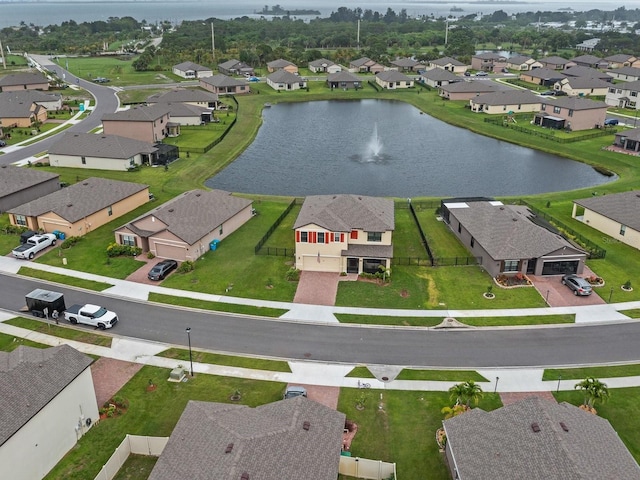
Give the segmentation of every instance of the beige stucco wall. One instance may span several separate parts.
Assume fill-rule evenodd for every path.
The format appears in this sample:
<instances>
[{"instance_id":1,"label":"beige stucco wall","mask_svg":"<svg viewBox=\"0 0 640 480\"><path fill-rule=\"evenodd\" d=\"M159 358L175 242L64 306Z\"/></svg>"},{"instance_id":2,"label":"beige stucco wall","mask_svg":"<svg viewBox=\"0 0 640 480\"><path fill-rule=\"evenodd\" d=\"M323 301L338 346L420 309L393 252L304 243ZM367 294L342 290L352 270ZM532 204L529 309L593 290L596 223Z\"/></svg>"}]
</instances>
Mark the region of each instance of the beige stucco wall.
<instances>
[{"instance_id":1,"label":"beige stucco wall","mask_svg":"<svg viewBox=\"0 0 640 480\"><path fill-rule=\"evenodd\" d=\"M170 119L170 115L166 114L154 122L125 121L117 120L111 120L103 121L103 133L107 135L116 135L139 140L151 143L155 143L165 138L168 134L167 125Z\"/></svg>"},{"instance_id":2,"label":"beige stucco wall","mask_svg":"<svg viewBox=\"0 0 640 480\"><path fill-rule=\"evenodd\" d=\"M565 125L570 127L572 131L586 130L596 128L596 125L603 125L606 118L606 108L602 108L586 110L581 110L573 111L573 115L569 117L569 110L565 108L559 108L558 112L554 111L554 105L551 103L546 103L546 110L541 110L550 115L562 118L566 120Z\"/></svg>"},{"instance_id":3,"label":"beige stucco wall","mask_svg":"<svg viewBox=\"0 0 640 480\"><path fill-rule=\"evenodd\" d=\"M82 157L69 155L49 154L49 161L51 166L60 167L69 167L118 171L126 171L131 165L130 160L133 160L135 165L141 165L142 162L140 154L136 155L130 159L112 159L84 156L86 164L82 164Z\"/></svg>"},{"instance_id":4,"label":"beige stucco wall","mask_svg":"<svg viewBox=\"0 0 640 480\"><path fill-rule=\"evenodd\" d=\"M627 227L624 235L620 235L620 230L621 224L611 219L590 210L584 209L583 222L621 242L631 246L637 249L640 249L640 232Z\"/></svg>"},{"instance_id":5,"label":"beige stucco wall","mask_svg":"<svg viewBox=\"0 0 640 480\"><path fill-rule=\"evenodd\" d=\"M0 118L0 126L4 127L8 127L15 126L22 128L28 128L32 125L35 120L35 116L31 115L33 116L27 117L8 117Z\"/></svg>"},{"instance_id":6,"label":"beige stucco wall","mask_svg":"<svg viewBox=\"0 0 640 480\"><path fill-rule=\"evenodd\" d=\"M15 91L34 90L38 90L49 91L49 84L45 82L43 83L26 85L22 84L18 85L9 85L0 87L0 91L5 92Z\"/></svg>"},{"instance_id":7,"label":"beige stucco wall","mask_svg":"<svg viewBox=\"0 0 640 480\"><path fill-rule=\"evenodd\" d=\"M564 91L570 96L604 96L608 93L609 89L608 87L594 88L572 88L567 84L560 84L560 90ZM555 84L558 85L558 83Z\"/></svg>"},{"instance_id":8,"label":"beige stucco wall","mask_svg":"<svg viewBox=\"0 0 640 480\"><path fill-rule=\"evenodd\" d=\"M388 89L402 89L409 88L414 86L414 80L407 81L395 82L388 82L383 80L376 76L376 83L383 88Z\"/></svg>"},{"instance_id":9,"label":"beige stucco wall","mask_svg":"<svg viewBox=\"0 0 640 480\"><path fill-rule=\"evenodd\" d=\"M31 480L43 478L76 443L79 438L90 429L86 427L86 419L90 417L92 427L98 418L98 408L90 368L87 368L54 399L0 447L0 465L2 465L2 477L13 480ZM81 428L77 429L80 421Z\"/></svg>"},{"instance_id":10,"label":"beige stucco wall","mask_svg":"<svg viewBox=\"0 0 640 480\"><path fill-rule=\"evenodd\" d=\"M491 105L475 104L474 99L470 99L470 103L472 111L478 112L480 107L483 108L482 112L489 114L506 114L510 111L517 113L538 112L540 109L540 103L536 104L528 104L496 105Z\"/></svg>"},{"instance_id":11,"label":"beige stucco wall","mask_svg":"<svg viewBox=\"0 0 640 480\"><path fill-rule=\"evenodd\" d=\"M267 84L276 90L289 91L297 90L306 87L307 83L301 79L300 82L290 83L292 84L284 83L278 83L271 80L267 78ZM302 83L302 86L299 85Z\"/></svg>"}]
</instances>

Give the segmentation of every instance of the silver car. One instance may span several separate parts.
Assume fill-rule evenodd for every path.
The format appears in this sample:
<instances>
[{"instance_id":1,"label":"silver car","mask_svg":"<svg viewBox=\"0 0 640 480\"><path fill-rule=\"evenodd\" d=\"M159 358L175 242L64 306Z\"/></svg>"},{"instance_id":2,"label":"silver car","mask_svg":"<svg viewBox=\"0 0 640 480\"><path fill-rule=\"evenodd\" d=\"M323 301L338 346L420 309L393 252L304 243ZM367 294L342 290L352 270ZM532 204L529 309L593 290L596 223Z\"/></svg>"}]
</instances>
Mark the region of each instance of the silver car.
<instances>
[{"instance_id":1,"label":"silver car","mask_svg":"<svg viewBox=\"0 0 640 480\"><path fill-rule=\"evenodd\" d=\"M592 291L592 288L589 282L585 279L574 274L567 274L562 277L562 283L570 288L576 296L579 295L584 296L591 295Z\"/></svg>"},{"instance_id":2,"label":"silver car","mask_svg":"<svg viewBox=\"0 0 640 480\"><path fill-rule=\"evenodd\" d=\"M305 388L301 386L288 386L285 391L284 395L284 399L287 399L296 397L300 396L307 397L307 392Z\"/></svg>"}]
</instances>

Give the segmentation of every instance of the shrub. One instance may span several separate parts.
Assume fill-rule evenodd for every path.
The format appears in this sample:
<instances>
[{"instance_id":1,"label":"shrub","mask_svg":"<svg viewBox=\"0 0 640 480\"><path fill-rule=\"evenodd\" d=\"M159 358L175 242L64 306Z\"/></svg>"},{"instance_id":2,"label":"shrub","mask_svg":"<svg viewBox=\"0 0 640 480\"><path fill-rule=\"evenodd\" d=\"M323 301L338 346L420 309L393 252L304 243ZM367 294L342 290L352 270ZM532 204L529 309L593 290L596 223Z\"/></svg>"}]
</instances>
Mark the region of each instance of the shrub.
<instances>
[{"instance_id":1,"label":"shrub","mask_svg":"<svg viewBox=\"0 0 640 480\"><path fill-rule=\"evenodd\" d=\"M109 244L106 250L108 257L127 256L135 256L139 255L143 250L139 247L132 246L126 245L121 245L116 242Z\"/></svg>"},{"instance_id":2,"label":"shrub","mask_svg":"<svg viewBox=\"0 0 640 480\"><path fill-rule=\"evenodd\" d=\"M177 272L180 273L187 273L193 271L195 268L195 263L192 261L185 261L178 267Z\"/></svg>"},{"instance_id":3,"label":"shrub","mask_svg":"<svg viewBox=\"0 0 640 480\"><path fill-rule=\"evenodd\" d=\"M64 249L68 249L84 239L83 237L75 236L70 236L72 237L67 237L63 243L61 244L61 248Z\"/></svg>"},{"instance_id":4,"label":"shrub","mask_svg":"<svg viewBox=\"0 0 640 480\"><path fill-rule=\"evenodd\" d=\"M147 258L150 259L151 259L155 258L155 254L154 256L153 252L149 251L147 254Z\"/></svg>"},{"instance_id":5,"label":"shrub","mask_svg":"<svg viewBox=\"0 0 640 480\"><path fill-rule=\"evenodd\" d=\"M627 280L623 285L623 286L626 290L630 290L632 288L632 284L630 280Z\"/></svg>"},{"instance_id":6,"label":"shrub","mask_svg":"<svg viewBox=\"0 0 640 480\"><path fill-rule=\"evenodd\" d=\"M300 276L300 270L299 270L294 267L291 267L286 273L285 277L287 281L298 281Z\"/></svg>"},{"instance_id":7,"label":"shrub","mask_svg":"<svg viewBox=\"0 0 640 480\"><path fill-rule=\"evenodd\" d=\"M26 231L27 229L28 228L21 226L8 224L10 225L6 225L3 229L3 233L6 234L11 235L20 234Z\"/></svg>"}]
</instances>

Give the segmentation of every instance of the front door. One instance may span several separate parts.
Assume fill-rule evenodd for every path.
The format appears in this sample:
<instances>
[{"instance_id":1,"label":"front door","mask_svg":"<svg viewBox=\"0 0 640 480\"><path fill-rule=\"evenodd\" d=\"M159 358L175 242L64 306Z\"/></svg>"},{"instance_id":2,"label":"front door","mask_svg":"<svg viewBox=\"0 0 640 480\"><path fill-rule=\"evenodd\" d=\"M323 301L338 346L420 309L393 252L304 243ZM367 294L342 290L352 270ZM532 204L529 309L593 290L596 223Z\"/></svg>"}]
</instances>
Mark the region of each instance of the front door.
<instances>
[{"instance_id":1,"label":"front door","mask_svg":"<svg viewBox=\"0 0 640 480\"><path fill-rule=\"evenodd\" d=\"M536 258L532 258L528 260L526 273L529 274L533 274L536 272L535 271L537 260Z\"/></svg>"},{"instance_id":2,"label":"front door","mask_svg":"<svg viewBox=\"0 0 640 480\"><path fill-rule=\"evenodd\" d=\"M357 258L348 257L347 260L347 273L353 273L358 274L359 272L359 259Z\"/></svg>"}]
</instances>

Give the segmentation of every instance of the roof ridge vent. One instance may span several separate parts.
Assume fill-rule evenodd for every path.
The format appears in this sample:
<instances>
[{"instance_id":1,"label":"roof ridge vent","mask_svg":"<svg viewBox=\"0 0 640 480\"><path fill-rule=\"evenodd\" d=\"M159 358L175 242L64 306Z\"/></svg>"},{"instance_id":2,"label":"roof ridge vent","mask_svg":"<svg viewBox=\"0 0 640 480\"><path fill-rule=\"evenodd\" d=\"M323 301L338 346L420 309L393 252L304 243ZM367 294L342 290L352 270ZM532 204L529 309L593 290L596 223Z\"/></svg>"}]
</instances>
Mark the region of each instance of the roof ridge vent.
<instances>
[{"instance_id":1,"label":"roof ridge vent","mask_svg":"<svg viewBox=\"0 0 640 480\"><path fill-rule=\"evenodd\" d=\"M305 421L303 424L303 428L306 432L307 431L310 429L310 423L309 421Z\"/></svg>"},{"instance_id":2,"label":"roof ridge vent","mask_svg":"<svg viewBox=\"0 0 640 480\"><path fill-rule=\"evenodd\" d=\"M562 429L566 432L570 431L569 430L569 429L565 423L564 422L560 422L560 425Z\"/></svg>"},{"instance_id":3,"label":"roof ridge vent","mask_svg":"<svg viewBox=\"0 0 640 480\"><path fill-rule=\"evenodd\" d=\"M249 474L247 472L243 472L241 476L241 480L249 480Z\"/></svg>"},{"instance_id":4,"label":"roof ridge vent","mask_svg":"<svg viewBox=\"0 0 640 480\"><path fill-rule=\"evenodd\" d=\"M168 212L174 212L174 210L175 209L172 208L168 209Z\"/></svg>"},{"instance_id":5,"label":"roof ridge vent","mask_svg":"<svg viewBox=\"0 0 640 480\"><path fill-rule=\"evenodd\" d=\"M234 443L229 443L226 448L225 451L226 454L231 453L233 449L234 445Z\"/></svg>"},{"instance_id":6,"label":"roof ridge vent","mask_svg":"<svg viewBox=\"0 0 640 480\"><path fill-rule=\"evenodd\" d=\"M537 433L541 431L539 424L537 422L533 422L532 424L531 422L531 428L533 432Z\"/></svg>"}]
</instances>

